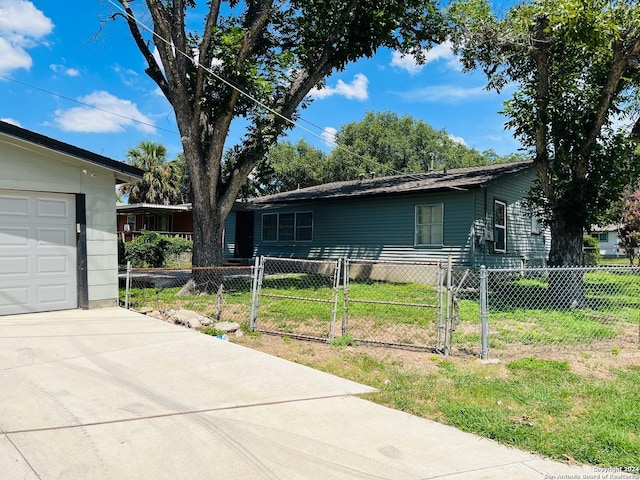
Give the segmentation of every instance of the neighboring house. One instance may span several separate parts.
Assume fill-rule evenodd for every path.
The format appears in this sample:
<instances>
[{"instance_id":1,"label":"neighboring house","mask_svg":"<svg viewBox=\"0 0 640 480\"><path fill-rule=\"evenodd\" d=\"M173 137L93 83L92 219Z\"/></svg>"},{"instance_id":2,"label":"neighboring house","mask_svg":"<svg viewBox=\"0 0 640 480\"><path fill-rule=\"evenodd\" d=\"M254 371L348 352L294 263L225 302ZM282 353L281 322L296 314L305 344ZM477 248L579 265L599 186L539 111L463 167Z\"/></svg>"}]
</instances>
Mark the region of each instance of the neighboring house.
<instances>
[{"instance_id":1,"label":"neighboring house","mask_svg":"<svg viewBox=\"0 0 640 480\"><path fill-rule=\"evenodd\" d=\"M191 204L171 205L160 205L143 203L135 204L120 204L116 205L117 217L117 229L119 237L126 242L133 240L144 230L155 231L169 236L180 237L192 240L193 228L192 208Z\"/></svg>"},{"instance_id":2,"label":"neighboring house","mask_svg":"<svg viewBox=\"0 0 640 480\"><path fill-rule=\"evenodd\" d=\"M606 256L625 256L625 252L620 246L619 225L612 225L600 226L594 225L592 227L590 235L598 240L601 255Z\"/></svg>"},{"instance_id":3,"label":"neighboring house","mask_svg":"<svg viewBox=\"0 0 640 480\"><path fill-rule=\"evenodd\" d=\"M349 258L415 261L432 261L445 260L450 256L456 265L478 268L482 265L512 267L546 265L550 241L549 235L523 205L523 200L535 178L532 162L517 162L349 181L326 184L254 199L246 205L248 212L232 212L229 220L235 224L236 237L249 241L237 231L252 232L252 255L305 258Z\"/></svg>"},{"instance_id":4,"label":"neighboring house","mask_svg":"<svg viewBox=\"0 0 640 480\"><path fill-rule=\"evenodd\" d=\"M117 248L115 205L115 184L140 180L143 172L139 169L16 126L0 121L0 246L0 315L56 310L116 306L118 301Z\"/></svg>"},{"instance_id":5,"label":"neighboring house","mask_svg":"<svg viewBox=\"0 0 640 480\"><path fill-rule=\"evenodd\" d=\"M184 238L189 240L193 240L193 224L192 207L191 203L178 205L162 205L143 203L135 204L117 204L116 208L117 214L117 230L119 238L126 242L132 241L144 231L155 231L167 236ZM224 255L227 260L234 258L251 258L253 254L251 249L253 245L253 238L251 233L244 231L240 231L241 239L236 241L236 214L242 219L242 213L237 213L244 210L243 203L237 201L232 213L227 220L225 227Z\"/></svg>"}]
</instances>

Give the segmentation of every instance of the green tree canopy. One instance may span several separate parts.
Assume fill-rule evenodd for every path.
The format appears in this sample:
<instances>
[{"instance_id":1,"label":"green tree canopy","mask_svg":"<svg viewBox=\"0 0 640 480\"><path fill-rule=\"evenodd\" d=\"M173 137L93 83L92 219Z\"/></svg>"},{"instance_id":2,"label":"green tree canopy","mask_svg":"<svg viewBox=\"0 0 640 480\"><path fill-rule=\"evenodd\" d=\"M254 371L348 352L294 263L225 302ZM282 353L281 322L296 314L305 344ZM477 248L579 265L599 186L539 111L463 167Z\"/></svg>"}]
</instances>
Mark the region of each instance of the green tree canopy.
<instances>
[{"instance_id":1,"label":"green tree canopy","mask_svg":"<svg viewBox=\"0 0 640 480\"><path fill-rule=\"evenodd\" d=\"M509 126L533 158L537 174L537 184L529 200L539 208L551 230L551 248L549 263L555 266L580 265L583 261L582 242L583 232L605 212L626 186L637 178L640 162L634 150L640 131L640 117L637 106L639 81L638 58L640 51L640 7L635 0L538 0L517 4L501 17L492 12L488 0L458 0L449 9L454 29L452 37L466 69L480 68L487 74L488 88L500 90L509 84L517 88L504 110ZM626 130L618 128L620 120L634 127Z\"/></svg>"},{"instance_id":2,"label":"green tree canopy","mask_svg":"<svg viewBox=\"0 0 640 480\"><path fill-rule=\"evenodd\" d=\"M421 120L416 120L409 115L398 116L395 112L368 112L361 121L347 123L341 127L336 136L337 147L328 154L302 140L296 144L286 141L279 142L270 149L264 167L252 178L250 191L256 194L268 194L337 181L354 180L360 175L369 176L373 174L379 176L420 172L430 169L452 168L519 160L523 158L516 154L502 157L491 151L481 152L456 141L444 130L437 130Z\"/></svg>"},{"instance_id":3,"label":"green tree canopy","mask_svg":"<svg viewBox=\"0 0 640 480\"><path fill-rule=\"evenodd\" d=\"M371 2L367 0L294 0L283 2L268 0L149 0L137 2L135 11L130 0L118 0L126 14L113 16L124 18L135 42L148 64L146 71L173 106L191 182L194 222L193 266L217 265L223 262L222 235L225 220L247 178L265 156L267 151L299 115L300 108L308 103L308 94L312 88L322 85L326 77L360 58L373 56L379 48L386 47L424 60L424 49L444 38L444 22L434 0L415 0ZM249 125L243 138L225 151L225 145L233 120L241 117ZM137 19L152 23L153 38L138 24ZM200 29L194 30L197 18L201 20Z\"/></svg>"},{"instance_id":4,"label":"green tree canopy","mask_svg":"<svg viewBox=\"0 0 640 480\"><path fill-rule=\"evenodd\" d=\"M627 196L622 203L622 208L619 231L620 241L620 246L624 251L632 266L634 262L634 259L638 257L638 250L640 247L640 191L635 191Z\"/></svg>"},{"instance_id":5,"label":"green tree canopy","mask_svg":"<svg viewBox=\"0 0 640 480\"><path fill-rule=\"evenodd\" d=\"M136 147L129 150L127 154L127 160L129 164L144 170L143 178L137 182L122 184L119 188L120 194L128 196L128 203L148 203L166 205L182 203L180 173L175 164L166 161L167 150L163 145L153 142L143 141Z\"/></svg>"}]
</instances>

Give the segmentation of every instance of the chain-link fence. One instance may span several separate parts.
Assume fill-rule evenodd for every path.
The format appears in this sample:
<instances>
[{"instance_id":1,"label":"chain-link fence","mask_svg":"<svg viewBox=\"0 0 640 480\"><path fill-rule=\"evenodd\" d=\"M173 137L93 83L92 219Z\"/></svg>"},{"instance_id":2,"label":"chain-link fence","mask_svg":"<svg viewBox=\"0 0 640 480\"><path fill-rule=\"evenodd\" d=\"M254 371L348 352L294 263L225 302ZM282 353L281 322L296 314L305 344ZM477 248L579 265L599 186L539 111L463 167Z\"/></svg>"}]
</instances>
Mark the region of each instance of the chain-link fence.
<instances>
[{"instance_id":1,"label":"chain-link fence","mask_svg":"<svg viewBox=\"0 0 640 480\"><path fill-rule=\"evenodd\" d=\"M443 288L445 268L438 264L352 260L317 261L261 257L257 266L258 277L251 327L260 331L313 339L333 340L339 337L351 341L443 350L448 348L451 336L447 334L447 326L452 324L444 314L443 303L446 299Z\"/></svg>"},{"instance_id":2,"label":"chain-link fence","mask_svg":"<svg viewBox=\"0 0 640 480\"><path fill-rule=\"evenodd\" d=\"M449 265L340 259L327 261L262 258L253 266L205 268L183 270L134 269L121 277L121 301L126 306L168 317L178 309L194 311L216 322L233 321L258 331L329 341L340 338L386 345L425 348L448 353L496 358L526 356L545 358L559 354L588 356L602 351L615 355L624 349L640 357L640 267L595 267L555 269L482 269L478 271L453 268Z\"/></svg>"},{"instance_id":3,"label":"chain-link fence","mask_svg":"<svg viewBox=\"0 0 640 480\"><path fill-rule=\"evenodd\" d=\"M479 296L477 306L480 319L480 334L481 356L487 358L491 349L493 356L505 355L510 356L529 355L541 358L562 351L572 351L577 355L592 355L586 351L605 351L614 355L626 346L637 352L639 343L640 299L640 267L606 267L576 268L483 269L479 272L476 285ZM472 297L469 312L477 300ZM465 342L461 338L456 342L461 345Z\"/></svg>"},{"instance_id":4,"label":"chain-link fence","mask_svg":"<svg viewBox=\"0 0 640 480\"><path fill-rule=\"evenodd\" d=\"M250 309L252 286L252 267L226 267L175 269L130 269L120 275L120 300L125 308L131 308L169 321L177 319L176 312L181 312L186 316L185 310L199 314L207 324L206 317L211 323L223 321L236 322L240 324L246 324L250 314Z\"/></svg>"}]
</instances>

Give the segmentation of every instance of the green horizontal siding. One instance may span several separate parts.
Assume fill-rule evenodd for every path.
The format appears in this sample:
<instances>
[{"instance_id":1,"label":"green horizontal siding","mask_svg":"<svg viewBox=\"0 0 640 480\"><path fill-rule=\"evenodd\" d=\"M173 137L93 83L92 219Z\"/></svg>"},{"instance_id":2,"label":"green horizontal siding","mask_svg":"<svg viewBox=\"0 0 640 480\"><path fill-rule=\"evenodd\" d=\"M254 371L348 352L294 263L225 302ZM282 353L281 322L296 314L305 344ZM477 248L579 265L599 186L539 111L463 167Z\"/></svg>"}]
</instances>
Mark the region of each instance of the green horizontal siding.
<instances>
[{"instance_id":1,"label":"green horizontal siding","mask_svg":"<svg viewBox=\"0 0 640 480\"><path fill-rule=\"evenodd\" d=\"M335 201L322 201L256 210L254 229L254 254L281 257L310 258L334 258L345 257L370 259L432 261L446 260L450 255L456 264L477 267L481 265L520 267L524 258L529 264L545 264L549 242L548 234L532 235L530 216L521 202L533 180L533 172L495 182L487 188L468 191L455 191L431 194L421 194ZM282 213L312 211L314 216L313 242L263 242L261 236L262 213ZM414 246L415 206L432 204L444 204L443 246ZM494 252L492 245L478 241L486 228L493 228L493 199L507 202L507 253ZM227 220L227 239L232 257L233 250L232 219Z\"/></svg>"}]
</instances>

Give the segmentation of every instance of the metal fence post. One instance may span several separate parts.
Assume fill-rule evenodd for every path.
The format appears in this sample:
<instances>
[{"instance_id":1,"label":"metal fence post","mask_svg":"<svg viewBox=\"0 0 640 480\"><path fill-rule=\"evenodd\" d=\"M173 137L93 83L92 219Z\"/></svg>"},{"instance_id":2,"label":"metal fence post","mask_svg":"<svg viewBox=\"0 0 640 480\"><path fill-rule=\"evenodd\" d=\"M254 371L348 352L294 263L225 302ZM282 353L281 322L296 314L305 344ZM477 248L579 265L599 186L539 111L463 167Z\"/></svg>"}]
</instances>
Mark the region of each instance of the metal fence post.
<instances>
[{"instance_id":1,"label":"metal fence post","mask_svg":"<svg viewBox=\"0 0 640 480\"><path fill-rule=\"evenodd\" d=\"M252 289L250 309L249 329L255 332L257 325L257 320L259 304L259 291L262 281L262 274L264 262L263 257L256 257L253 268Z\"/></svg>"},{"instance_id":2,"label":"metal fence post","mask_svg":"<svg viewBox=\"0 0 640 480\"><path fill-rule=\"evenodd\" d=\"M334 296L333 301L333 306L331 322L330 327L329 340L333 340L335 337L338 303L338 296L339 288L341 281L341 274L342 258L339 258L336 263L334 274L333 293Z\"/></svg>"},{"instance_id":3,"label":"metal fence post","mask_svg":"<svg viewBox=\"0 0 640 480\"><path fill-rule=\"evenodd\" d=\"M480 310L481 332L481 359L486 360L488 359L488 315L489 317L488 308L488 272L485 266L483 264L480 269Z\"/></svg>"},{"instance_id":4,"label":"metal fence post","mask_svg":"<svg viewBox=\"0 0 640 480\"><path fill-rule=\"evenodd\" d=\"M131 283L131 279L130 275L131 269L131 261L127 261L126 279L125 286L125 309L129 309L129 302Z\"/></svg>"},{"instance_id":5,"label":"metal fence post","mask_svg":"<svg viewBox=\"0 0 640 480\"><path fill-rule=\"evenodd\" d=\"M437 333L436 346L437 350L443 350L443 332L444 328L443 315L443 308L444 286L444 268L441 260L438 265L438 270L437 274L438 278L438 286L437 323Z\"/></svg>"},{"instance_id":6,"label":"metal fence post","mask_svg":"<svg viewBox=\"0 0 640 480\"><path fill-rule=\"evenodd\" d=\"M450 354L452 327L451 310L452 296L451 298L452 290L452 258L450 255L448 259L447 272L447 280L446 311L445 325L444 338L444 354L448 356Z\"/></svg>"},{"instance_id":7,"label":"metal fence post","mask_svg":"<svg viewBox=\"0 0 640 480\"><path fill-rule=\"evenodd\" d=\"M345 257L343 260L344 267L343 268L343 304L342 327L342 336L345 336L348 332L348 298L350 277L349 268L349 259Z\"/></svg>"}]
</instances>

